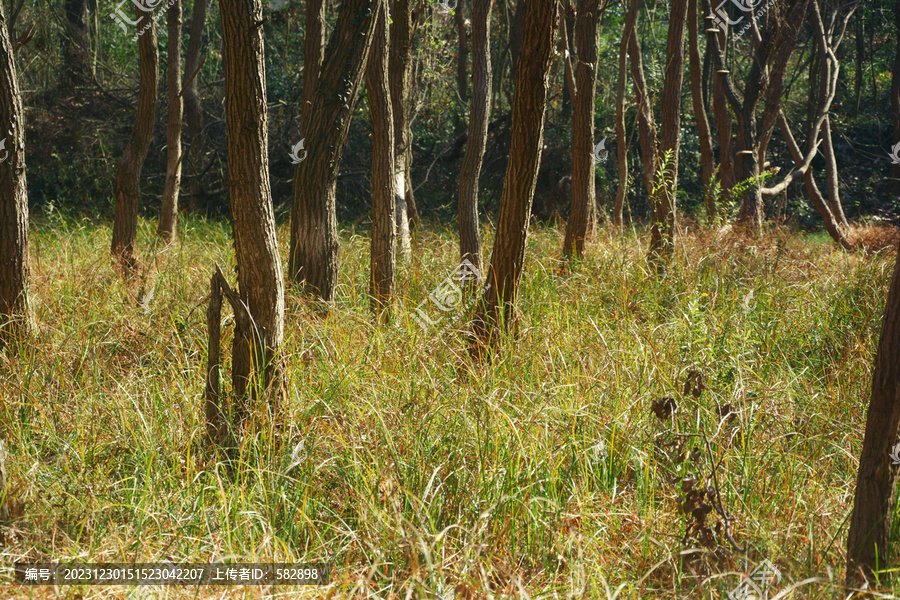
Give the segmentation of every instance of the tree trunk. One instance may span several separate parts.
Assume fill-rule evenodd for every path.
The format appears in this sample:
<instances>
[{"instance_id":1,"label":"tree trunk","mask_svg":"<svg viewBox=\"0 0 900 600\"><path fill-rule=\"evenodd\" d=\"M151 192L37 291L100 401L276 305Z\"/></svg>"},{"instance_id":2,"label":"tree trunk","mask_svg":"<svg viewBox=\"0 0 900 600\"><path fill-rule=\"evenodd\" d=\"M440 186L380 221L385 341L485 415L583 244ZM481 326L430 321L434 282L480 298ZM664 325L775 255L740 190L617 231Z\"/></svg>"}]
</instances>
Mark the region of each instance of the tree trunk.
<instances>
[{"instance_id":1,"label":"tree trunk","mask_svg":"<svg viewBox=\"0 0 900 600\"><path fill-rule=\"evenodd\" d=\"M576 30L578 60L576 71L575 97L573 101L573 110L571 140L572 146L572 196L570 212L565 232L563 255L568 258L574 256L583 257L585 240L592 230L596 216L595 170L593 157L594 117L598 54L597 37L600 14L606 7L606 0L580 0L577 13Z\"/></svg>"},{"instance_id":2,"label":"tree trunk","mask_svg":"<svg viewBox=\"0 0 900 600\"><path fill-rule=\"evenodd\" d=\"M202 108L199 98L197 81L201 65L200 56L203 34L207 13L207 0L194 0L194 4L190 27L190 37L185 59L185 82L183 86L183 98L184 120L188 128L190 180L191 206L193 210L197 210L201 192L200 177L203 170L203 137L204 121Z\"/></svg>"},{"instance_id":3,"label":"tree trunk","mask_svg":"<svg viewBox=\"0 0 900 600\"><path fill-rule=\"evenodd\" d=\"M411 179L412 147L411 116L410 112L412 81L412 40L415 34L418 12L414 20L411 10L410 0L394 0L391 9L389 70L389 80L394 123L395 152L396 218L397 239L401 253L405 256L411 255L410 225L418 220Z\"/></svg>"},{"instance_id":4,"label":"tree trunk","mask_svg":"<svg viewBox=\"0 0 900 600\"><path fill-rule=\"evenodd\" d=\"M337 24L329 42L309 113L312 117L305 133L307 157L297 165L293 184L291 221L290 276L293 281L304 284L306 292L328 303L333 302L336 283L338 256L338 244L335 205L335 186L342 153L372 39L375 23L376 0L345 0L341 5Z\"/></svg>"},{"instance_id":5,"label":"tree trunk","mask_svg":"<svg viewBox=\"0 0 900 600\"><path fill-rule=\"evenodd\" d=\"M861 11L857 20L855 38L856 45L855 58L856 63L854 87L854 104L853 119L858 118L863 84L864 73L863 69L864 63L865 48L864 31L864 12ZM894 80L897 80L900 75L894 76L893 74L897 72L900 60L900 35L898 37L897 48L895 58L895 64L892 75L892 91L894 86ZM895 118L895 135L898 124L895 116ZM898 33L900 33L900 23L897 23ZM900 82L898 82L898 94L900 94ZM895 22L897 9L895 4ZM893 113L897 114L896 109Z\"/></svg>"},{"instance_id":6,"label":"tree trunk","mask_svg":"<svg viewBox=\"0 0 900 600\"><path fill-rule=\"evenodd\" d=\"M369 290L372 310L380 322L389 321L394 286L395 270L395 221L395 185L394 124L388 77L388 29L386 0L377 0L377 22L368 59L365 75L369 113L373 132L372 145L372 218L370 271L371 275Z\"/></svg>"},{"instance_id":7,"label":"tree trunk","mask_svg":"<svg viewBox=\"0 0 900 600\"><path fill-rule=\"evenodd\" d=\"M478 204L478 185L486 145L491 103L491 66L489 42L490 22L492 0L473 0L472 23L472 73L473 85L466 150L460 172L458 192L458 213L461 260L469 260L477 269L482 270L482 250L479 227Z\"/></svg>"},{"instance_id":8,"label":"tree trunk","mask_svg":"<svg viewBox=\"0 0 900 600\"><path fill-rule=\"evenodd\" d=\"M716 217L716 200L712 192L712 180L714 169L714 159L711 134L703 97L702 67L700 60L697 0L689 0L688 15L690 75L691 83L692 105L697 125L702 168L702 179L708 222L713 223Z\"/></svg>"},{"instance_id":9,"label":"tree trunk","mask_svg":"<svg viewBox=\"0 0 900 600\"><path fill-rule=\"evenodd\" d=\"M28 254L28 222L29 214L27 196L25 154L25 121L12 45L8 32L6 19L0 2L0 349L28 335L28 283L29 277Z\"/></svg>"},{"instance_id":10,"label":"tree trunk","mask_svg":"<svg viewBox=\"0 0 900 600\"><path fill-rule=\"evenodd\" d=\"M523 13L523 32L515 81L515 94L513 99L510 150L501 198L497 234L488 272L484 294L472 323L472 329L476 340L475 353L479 352L480 345L495 346L498 341L497 331L501 321L508 328L513 316L513 309L523 265L528 224L540 160L550 62L553 46L555 22L555 0L530 0L519 5Z\"/></svg>"},{"instance_id":11,"label":"tree trunk","mask_svg":"<svg viewBox=\"0 0 900 600\"><path fill-rule=\"evenodd\" d=\"M681 102L684 54L683 39L688 6L688 0L673 0L670 13L667 43L667 56L665 78L662 97L660 145L658 159L661 164L665 164L662 186L652 198L653 204L653 214L649 254L650 261L660 270L673 251L676 222L676 193L679 159ZM670 162L665 165L666 155L671 152Z\"/></svg>"},{"instance_id":12,"label":"tree trunk","mask_svg":"<svg viewBox=\"0 0 900 600\"><path fill-rule=\"evenodd\" d=\"M512 21L509 36L509 41L511 60L511 72L514 80L517 74L517 67L523 36L523 32L525 9L525 0L517 0L515 12Z\"/></svg>"},{"instance_id":13,"label":"tree trunk","mask_svg":"<svg viewBox=\"0 0 900 600\"><path fill-rule=\"evenodd\" d=\"M181 0L172 0L167 13L168 36L168 55L167 84L169 100L167 135L167 173L157 234L168 243L176 238L178 209L182 166L182 149L181 142L183 105L181 91L182 78L181 67L181 41L182 19Z\"/></svg>"},{"instance_id":14,"label":"tree trunk","mask_svg":"<svg viewBox=\"0 0 900 600\"><path fill-rule=\"evenodd\" d=\"M719 143L719 177L721 197L727 196L735 184L733 151L732 144L732 130L733 120L728 108L724 88L724 74L716 73L713 79L713 106Z\"/></svg>"},{"instance_id":15,"label":"tree trunk","mask_svg":"<svg viewBox=\"0 0 900 600\"><path fill-rule=\"evenodd\" d=\"M150 27L138 36L140 72L139 100L131 135L119 164L114 188L115 210L111 248L112 254L120 260L128 270L135 265L134 254L140 197L140 176L152 139L156 108L159 58L157 44L157 31L153 15L136 8L138 32L142 29L144 18L149 20Z\"/></svg>"},{"instance_id":16,"label":"tree trunk","mask_svg":"<svg viewBox=\"0 0 900 600\"><path fill-rule=\"evenodd\" d=\"M457 0L457 5L454 11L454 19L457 32L458 46L456 65L456 80L459 110L455 114L455 136L459 137L466 132L465 107L468 102L468 75L467 70L469 50L465 18L465 0Z\"/></svg>"},{"instance_id":17,"label":"tree trunk","mask_svg":"<svg viewBox=\"0 0 900 600\"><path fill-rule=\"evenodd\" d=\"M65 87L71 88L75 86L83 85L92 78L92 72L90 56L90 46L87 17L87 5L86 0L65 0L64 4L65 18L65 33L66 37L64 49L62 82Z\"/></svg>"},{"instance_id":18,"label":"tree trunk","mask_svg":"<svg viewBox=\"0 0 900 600\"><path fill-rule=\"evenodd\" d=\"M233 345L232 379L237 401L246 401L248 390L255 399L259 390L280 386L281 360L278 355L283 341L284 318L284 283L276 236L274 213L269 176L266 89L263 30L259 25L263 19L262 0L220 0L225 78L228 192L234 223L234 241L238 275L240 301L248 310L251 322L250 339L236 334ZM236 425L242 421L248 411L242 404L235 409Z\"/></svg>"},{"instance_id":19,"label":"tree trunk","mask_svg":"<svg viewBox=\"0 0 900 600\"><path fill-rule=\"evenodd\" d=\"M657 157L656 152L656 127L650 103L648 90L643 68L640 44L637 33L636 20L629 42L629 53L632 78L638 105L638 112L637 116L639 135L640 152L643 165L643 181L648 195L652 195L653 191ZM636 15L640 12L641 0L631 0L630 10Z\"/></svg>"},{"instance_id":20,"label":"tree trunk","mask_svg":"<svg viewBox=\"0 0 900 600\"><path fill-rule=\"evenodd\" d=\"M618 183L613 212L613 223L616 228L623 226L623 210L629 183L627 154L628 152L625 127L626 97L627 76L626 69L627 53L630 40L634 35L636 15L634 8L636 3L632 2L626 17L623 35L619 49L619 67L617 85L616 125L616 147L618 166Z\"/></svg>"},{"instance_id":21,"label":"tree trunk","mask_svg":"<svg viewBox=\"0 0 900 600\"><path fill-rule=\"evenodd\" d=\"M873 583L875 571L880 571L880 582L883 586L889 577L890 537L896 502L897 481L900 470L889 455L896 451L900 421L900 261L897 262L887 299L872 380L872 388L860 461L847 545L847 584L856 587L866 579Z\"/></svg>"},{"instance_id":22,"label":"tree trunk","mask_svg":"<svg viewBox=\"0 0 900 600\"><path fill-rule=\"evenodd\" d=\"M891 105L894 128L894 133L893 138L895 144L900 144L900 0L897 0L894 7L895 25L897 32L897 39L891 84ZM895 184L895 189L900 191L900 164L894 164L892 167L892 177L897 180ZM861 59L859 62L861 66Z\"/></svg>"}]
</instances>

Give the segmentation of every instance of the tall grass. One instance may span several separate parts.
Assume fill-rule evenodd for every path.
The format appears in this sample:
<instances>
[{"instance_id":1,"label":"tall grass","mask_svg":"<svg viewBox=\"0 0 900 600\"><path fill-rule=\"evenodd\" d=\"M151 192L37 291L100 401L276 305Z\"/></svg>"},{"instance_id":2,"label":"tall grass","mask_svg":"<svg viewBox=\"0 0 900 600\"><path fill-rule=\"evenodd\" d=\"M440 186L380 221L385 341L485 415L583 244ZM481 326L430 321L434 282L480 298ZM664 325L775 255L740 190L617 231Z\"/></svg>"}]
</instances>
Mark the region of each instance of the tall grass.
<instances>
[{"instance_id":1,"label":"tall grass","mask_svg":"<svg viewBox=\"0 0 900 600\"><path fill-rule=\"evenodd\" d=\"M717 239L705 231L684 234L666 278L653 277L644 259L645 231L617 235L601 230L582 262L560 271L561 231L543 227L531 232L518 307L517 337L506 340L492 363L472 363L459 333L467 319L422 306L442 322L423 331L411 313L459 262L452 230L420 230L413 258L399 266L399 303L391 326L375 326L367 309L367 232L343 231L338 301L326 319L289 288L285 342L289 399L278 417L280 428L245 436L235 471L227 472L201 446L206 347L205 298L214 262L234 281L232 245L227 225L190 219L182 221L181 242L170 248L153 247L153 226L141 223L142 276L128 283L116 274L107 255L109 228L60 218L34 227L31 252L34 335L14 354L0 355L0 436L10 448L11 498L19 517L0 531L2 560L118 562L325 561L332 565L331 597L425 598L546 597L618 598L723 598L758 561L769 558L784 573L779 589L808 578L820 578L797 589L797 597L828 597L838 587L844 568L843 548L863 429L870 373L893 256L845 254L822 238L776 233L754 240ZM718 499L746 556L733 549L721 529L715 532L718 552L687 535L682 478L696 476L705 485L715 463ZM143 597L146 589L77 587L46 590L9 586L0 596ZM279 588L275 590L158 588L157 597L272 594L320 596L322 589ZM664 421L651 414L651 402L671 396L678 411ZM689 372L699 372L705 388L697 398L682 389ZM727 404L737 416L723 421L719 410ZM281 249L287 248L287 228L280 229ZM709 525L723 520L713 509ZM299 463L287 470L294 450Z\"/></svg>"}]
</instances>

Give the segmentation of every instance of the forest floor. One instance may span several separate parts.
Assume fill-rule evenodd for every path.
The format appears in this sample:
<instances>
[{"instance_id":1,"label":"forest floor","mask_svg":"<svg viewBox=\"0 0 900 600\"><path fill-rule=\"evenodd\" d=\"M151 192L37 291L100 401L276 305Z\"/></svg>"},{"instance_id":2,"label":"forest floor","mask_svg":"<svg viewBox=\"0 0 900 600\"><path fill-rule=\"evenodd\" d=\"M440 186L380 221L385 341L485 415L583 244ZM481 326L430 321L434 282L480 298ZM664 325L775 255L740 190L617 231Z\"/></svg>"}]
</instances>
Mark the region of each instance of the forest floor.
<instances>
[{"instance_id":1,"label":"forest floor","mask_svg":"<svg viewBox=\"0 0 900 600\"><path fill-rule=\"evenodd\" d=\"M428 298L456 270L457 244L450 228L418 231L412 258L400 261L394 323L376 327L368 310L368 232L343 230L338 300L327 318L289 287L286 300L285 344L287 397L272 427L248 432L232 471L203 448L202 404L206 366L206 298L215 263L235 282L232 244L227 223L183 219L179 244L153 248L153 224L141 221L141 275L125 282L109 262L109 227L56 217L33 225L31 252L33 338L15 355L0 354L0 436L9 448L11 524L0 527L0 557L5 567L14 562L327 562L332 576L328 587L21 587L0 573L0 597L131 598L217 597L526 598L724 598L767 559L778 571L767 590L770 597L796 585L792 598L827 598L839 592L845 566L844 547L881 317L895 252L845 254L823 236L774 231L754 240L717 237L708 230L685 233L666 279L652 277L644 259L645 231L599 232L582 263L560 270L561 230L537 227L530 237L518 306L517 337L506 339L492 362L472 362L460 333L467 323L467 304L445 294L446 312ZM422 327L412 315L420 307L431 322ZM288 247L288 227L278 229L282 251ZM228 356L233 326L228 326L222 344Z\"/></svg>"}]
</instances>

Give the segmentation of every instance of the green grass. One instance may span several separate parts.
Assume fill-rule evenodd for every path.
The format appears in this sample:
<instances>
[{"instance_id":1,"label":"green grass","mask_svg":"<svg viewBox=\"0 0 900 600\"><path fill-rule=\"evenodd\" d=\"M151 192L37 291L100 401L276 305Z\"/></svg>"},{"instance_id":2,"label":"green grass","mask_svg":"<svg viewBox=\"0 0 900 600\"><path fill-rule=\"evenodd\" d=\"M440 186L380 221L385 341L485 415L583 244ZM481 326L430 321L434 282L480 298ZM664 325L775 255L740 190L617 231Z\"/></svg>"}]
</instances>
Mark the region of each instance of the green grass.
<instances>
[{"instance_id":1,"label":"green grass","mask_svg":"<svg viewBox=\"0 0 900 600\"><path fill-rule=\"evenodd\" d=\"M33 336L17 355L0 355L0 436L10 448L11 502L20 503L18 519L0 530L2 561L148 562L158 560L330 561L333 565L332 597L445 598L542 597L612 598L621 585L620 598L725 598L746 566L721 533L713 531L721 550L684 565L679 555L698 544L684 538L688 518L679 512L683 476L708 477L714 459L722 506L733 519L733 538L749 548L749 567L766 557L784 573L778 589L814 576L791 597L830 597L843 578L846 519L851 506L874 354L894 255L845 254L820 238L773 233L755 242L717 241L709 231L684 236L667 279L652 278L644 259L646 232L598 233L584 261L560 272L561 231L544 227L531 232L519 300L518 338L506 340L492 363L471 363L459 333L467 321L464 313L423 332L411 316L414 308L452 272L458 258L452 230L419 231L412 258L399 266L399 301L392 326L377 327L367 311L368 243L366 232L342 231L340 281L335 309L324 319L289 288L285 334L288 401L279 417L282 433L264 431L245 438L236 470L230 474L202 449L202 400L206 355L205 296L216 261L234 282L232 245L227 224L187 219L175 247L151 249L153 224L141 222L142 281L123 282L108 257L109 228L59 218L33 226L31 254ZM0 596L145 597L149 589L71 587L26 589L9 586ZM273 590L155 588L156 597L256 596ZM663 422L651 413L651 401L669 396L678 403L675 419ZM699 371L706 389L697 398L681 393L688 372ZM721 423L716 408L729 403L737 413L735 421ZM300 464L285 474L294 447L303 440ZM278 239L285 254L289 230L282 226ZM301 588L278 588L274 594L296 596ZM233 327L228 326L222 343L227 356ZM155 291L146 308L139 305L149 289Z\"/></svg>"}]
</instances>

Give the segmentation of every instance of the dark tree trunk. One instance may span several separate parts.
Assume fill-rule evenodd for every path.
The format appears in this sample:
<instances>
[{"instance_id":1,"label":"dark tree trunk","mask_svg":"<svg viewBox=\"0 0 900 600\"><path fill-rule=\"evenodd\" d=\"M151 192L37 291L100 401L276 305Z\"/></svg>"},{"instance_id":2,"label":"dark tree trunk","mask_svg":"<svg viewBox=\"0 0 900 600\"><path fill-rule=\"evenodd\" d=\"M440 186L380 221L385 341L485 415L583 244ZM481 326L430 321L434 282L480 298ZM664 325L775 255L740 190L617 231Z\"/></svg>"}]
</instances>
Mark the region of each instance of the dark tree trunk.
<instances>
[{"instance_id":1,"label":"dark tree trunk","mask_svg":"<svg viewBox=\"0 0 900 600\"><path fill-rule=\"evenodd\" d=\"M597 37L600 14L606 7L606 0L579 0L576 25L576 41L578 57L571 133L572 145L572 195L571 206L564 237L563 254L567 258L583 256L585 240L592 230L596 217L596 199L593 151L594 137L594 110L596 87L598 52Z\"/></svg>"},{"instance_id":2,"label":"dark tree trunk","mask_svg":"<svg viewBox=\"0 0 900 600\"><path fill-rule=\"evenodd\" d=\"M713 223L716 217L716 200L712 192L712 180L714 169L714 159L711 134L703 96L702 66L700 62L700 57L698 27L698 0L689 0L688 13L689 47L692 105L697 125L700 148L702 171L702 181L708 222Z\"/></svg>"},{"instance_id":3,"label":"dark tree trunk","mask_svg":"<svg viewBox=\"0 0 900 600\"><path fill-rule=\"evenodd\" d=\"M88 27L87 5L86 0L65 0L64 4L65 18L65 39L63 66L63 86L70 88L74 86L83 85L92 78L92 72L90 56L90 45Z\"/></svg>"},{"instance_id":4,"label":"dark tree trunk","mask_svg":"<svg viewBox=\"0 0 900 600\"><path fill-rule=\"evenodd\" d=\"M626 66L628 48L631 37L635 35L636 3L632 2L626 17L623 34L619 49L619 68L617 84L616 133L617 138L616 149L618 165L618 185L613 210L613 225L620 228L623 224L623 211L629 183L627 154L628 152L625 127L626 97L627 77Z\"/></svg>"},{"instance_id":5,"label":"dark tree trunk","mask_svg":"<svg viewBox=\"0 0 900 600\"><path fill-rule=\"evenodd\" d=\"M281 261L278 250L268 164L268 134L263 31L259 24L263 19L262 0L220 0L225 77L228 192L234 223L234 240L240 299L249 312L250 323L243 335L235 335L233 346L232 381L238 405L234 412L233 425L241 423L247 412L246 399L257 397L257 390L273 387L277 394L280 387L281 360L279 356L284 331L284 284Z\"/></svg>"},{"instance_id":6,"label":"dark tree trunk","mask_svg":"<svg viewBox=\"0 0 900 600\"><path fill-rule=\"evenodd\" d=\"M492 0L473 0L472 25L472 66L473 90L471 102L466 150L460 172L458 194L458 212L461 260L468 260L478 269L482 269L482 249L479 228L478 203L478 184L486 145L491 101L491 66L489 42L490 18Z\"/></svg>"},{"instance_id":7,"label":"dark tree trunk","mask_svg":"<svg viewBox=\"0 0 900 600\"><path fill-rule=\"evenodd\" d=\"M183 105L181 91L182 80L181 65L181 39L182 21L181 0L172 0L167 16L168 32L168 60L167 77L168 99L167 154L167 171L158 230L158 235L168 243L176 238L178 209L182 166L182 148L181 144Z\"/></svg>"},{"instance_id":8,"label":"dark tree trunk","mask_svg":"<svg viewBox=\"0 0 900 600\"><path fill-rule=\"evenodd\" d=\"M338 244L335 205L335 186L342 153L372 39L375 23L376 0L345 0L341 5L337 24L328 44L309 114L313 115L305 133L307 157L297 165L293 184L291 221L290 276L293 281L304 284L306 292L328 303L333 301L336 284L338 257Z\"/></svg>"},{"instance_id":9,"label":"dark tree trunk","mask_svg":"<svg viewBox=\"0 0 900 600\"><path fill-rule=\"evenodd\" d=\"M389 320L394 286L395 270L395 185L394 124L388 78L388 32L386 0L377 0L377 21L365 74L369 112L373 132L372 145L372 217L369 291L372 309L381 323Z\"/></svg>"},{"instance_id":10,"label":"dark tree trunk","mask_svg":"<svg viewBox=\"0 0 900 600\"><path fill-rule=\"evenodd\" d=\"M629 40L629 47L630 67L638 108L637 114L641 160L643 164L643 182L648 195L652 195L653 191L657 157L656 152L657 135L655 122L650 105L650 100L643 68L641 50L637 32L637 25L635 20L633 34ZM630 10L636 15L640 12L641 0L631 0Z\"/></svg>"},{"instance_id":11,"label":"dark tree trunk","mask_svg":"<svg viewBox=\"0 0 900 600\"><path fill-rule=\"evenodd\" d=\"M552 55L555 23L555 0L530 0L519 5L523 13L523 32L515 81L515 95L513 99L510 150L501 198L497 234L488 272L484 294L472 323L472 329L476 340L475 353L481 345L495 346L498 341L497 333L501 320L508 327L513 316L513 309L523 265L528 224L540 160L550 61Z\"/></svg>"},{"instance_id":12,"label":"dark tree trunk","mask_svg":"<svg viewBox=\"0 0 900 600\"><path fill-rule=\"evenodd\" d=\"M131 135L119 164L114 188L115 210L111 248L112 254L121 260L129 270L134 264L134 254L140 197L140 176L152 139L156 108L159 58L157 44L157 31L152 14L136 9L138 20L137 27L139 32L144 24L142 17L150 21L151 26L138 36L140 75L139 100Z\"/></svg>"},{"instance_id":13,"label":"dark tree trunk","mask_svg":"<svg viewBox=\"0 0 900 600\"><path fill-rule=\"evenodd\" d=\"M457 6L454 12L454 19L457 32L458 46L456 65L456 80L458 99L458 110L455 114L455 134L458 138L466 132L465 107L468 102L468 76L467 69L469 52L468 35L465 20L465 0L457 0Z\"/></svg>"},{"instance_id":14,"label":"dark tree trunk","mask_svg":"<svg viewBox=\"0 0 900 600\"><path fill-rule=\"evenodd\" d=\"M27 198L25 154L25 121L12 44L7 29L7 22L0 2L0 143L0 223L0 348L25 337L28 333L28 283L29 277L28 254L28 221L29 215Z\"/></svg>"},{"instance_id":15,"label":"dark tree trunk","mask_svg":"<svg viewBox=\"0 0 900 600\"><path fill-rule=\"evenodd\" d=\"M891 105L894 128L894 133L893 137L895 145L900 143L900 0L895 3L894 11L895 21L895 26L897 33L897 41L892 75L891 88ZM892 168L892 176L896 179L895 188L900 192L900 164L894 164ZM861 69L861 59L859 63Z\"/></svg>"},{"instance_id":16,"label":"dark tree trunk","mask_svg":"<svg viewBox=\"0 0 900 600\"><path fill-rule=\"evenodd\" d=\"M523 31L526 0L517 0L515 11L510 28L509 41L511 60L511 72L514 80L517 73L518 60L523 37Z\"/></svg>"},{"instance_id":17,"label":"dark tree trunk","mask_svg":"<svg viewBox=\"0 0 900 600\"><path fill-rule=\"evenodd\" d=\"M891 458L892 449L898 444L898 427L900 423L900 261L897 261L886 304L878 348L875 360L871 392L847 544L847 584L856 587L864 581L874 582L874 573L879 570L882 587L889 578L890 536L896 502L897 481L900 469Z\"/></svg>"},{"instance_id":18,"label":"dark tree trunk","mask_svg":"<svg viewBox=\"0 0 900 600\"><path fill-rule=\"evenodd\" d=\"M658 268L662 268L674 249L674 241L676 222L676 190L678 175L680 136L681 96L683 77L684 49L683 39L688 6L688 0L672 0L668 29L665 79L662 96L660 144L658 158L659 164L665 164L662 185L653 196L653 214L649 254L649 258ZM666 153L670 153L670 162L666 163Z\"/></svg>"},{"instance_id":19,"label":"dark tree trunk","mask_svg":"<svg viewBox=\"0 0 900 600\"><path fill-rule=\"evenodd\" d=\"M207 14L207 0L194 0L194 4L190 27L190 37L185 58L185 82L183 86L183 103L184 121L188 128L190 181L191 204L193 211L197 209L201 193L200 176L203 171L203 139L204 117L198 93L198 77L201 66L200 52L202 47L203 32Z\"/></svg>"}]
</instances>

